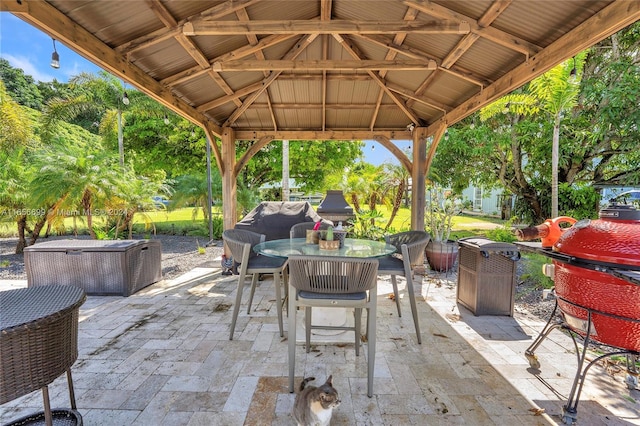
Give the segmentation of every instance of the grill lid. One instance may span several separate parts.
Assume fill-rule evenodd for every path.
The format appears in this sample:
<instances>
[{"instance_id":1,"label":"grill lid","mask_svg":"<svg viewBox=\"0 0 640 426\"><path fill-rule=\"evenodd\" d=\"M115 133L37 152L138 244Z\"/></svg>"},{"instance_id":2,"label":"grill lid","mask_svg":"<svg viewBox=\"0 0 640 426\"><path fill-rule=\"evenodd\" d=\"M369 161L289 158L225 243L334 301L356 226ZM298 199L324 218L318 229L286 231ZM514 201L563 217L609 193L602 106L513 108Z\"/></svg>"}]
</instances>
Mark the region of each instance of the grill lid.
<instances>
[{"instance_id":1,"label":"grill lid","mask_svg":"<svg viewBox=\"0 0 640 426\"><path fill-rule=\"evenodd\" d=\"M634 269L640 268L640 212L632 206L613 204L600 211L600 219L594 220L587 219L579 221L565 231L552 248L555 251L587 261L619 265L623 269L627 265Z\"/></svg>"}]
</instances>

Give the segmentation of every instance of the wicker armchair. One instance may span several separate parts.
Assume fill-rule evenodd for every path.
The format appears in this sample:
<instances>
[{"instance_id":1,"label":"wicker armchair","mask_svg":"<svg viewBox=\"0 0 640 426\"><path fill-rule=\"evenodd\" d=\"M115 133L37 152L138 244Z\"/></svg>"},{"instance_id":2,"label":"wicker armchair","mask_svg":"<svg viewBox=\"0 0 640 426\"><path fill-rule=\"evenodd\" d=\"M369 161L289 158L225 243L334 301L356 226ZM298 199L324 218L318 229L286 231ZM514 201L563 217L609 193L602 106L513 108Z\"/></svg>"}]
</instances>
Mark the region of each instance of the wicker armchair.
<instances>
[{"instance_id":1,"label":"wicker armchair","mask_svg":"<svg viewBox=\"0 0 640 426\"><path fill-rule=\"evenodd\" d=\"M355 335L355 352L359 356L362 308L367 309L368 375L368 397L373 395L373 379L375 356L376 334L377 272L379 262L375 259L316 256L289 256L290 279L289 284L289 320L288 327L289 391L294 392L296 331L296 307L305 307L306 353L309 353L311 329L352 330ZM321 324L312 324L311 319L312 307L335 308L354 308L355 312L354 326L329 326Z\"/></svg>"},{"instance_id":2,"label":"wicker armchair","mask_svg":"<svg viewBox=\"0 0 640 426\"><path fill-rule=\"evenodd\" d=\"M396 275L404 276L406 281L406 288L410 303L418 343L421 344L421 336L413 283L413 267L420 263L426 247L430 240L430 236L427 232L421 231L409 231L386 236L386 242L397 247L397 252L393 255L384 257L379 259L378 275L390 275L391 279L398 313L401 318L401 311Z\"/></svg>"},{"instance_id":3,"label":"wicker armchair","mask_svg":"<svg viewBox=\"0 0 640 426\"><path fill-rule=\"evenodd\" d=\"M233 258L239 265L239 274L237 288L236 301L234 307L229 339L232 340L240 307L245 279L247 275L252 275L251 289L247 309L249 315L258 280L259 274L273 274L276 298L278 321L280 336L284 337L282 312L283 300L281 294L281 276L285 283L285 297L287 292L286 283L286 271L287 259L275 258L264 256L260 256L253 252L253 247L259 243L265 241L265 235L246 230L230 229L223 232L223 240L231 252Z\"/></svg>"}]
</instances>

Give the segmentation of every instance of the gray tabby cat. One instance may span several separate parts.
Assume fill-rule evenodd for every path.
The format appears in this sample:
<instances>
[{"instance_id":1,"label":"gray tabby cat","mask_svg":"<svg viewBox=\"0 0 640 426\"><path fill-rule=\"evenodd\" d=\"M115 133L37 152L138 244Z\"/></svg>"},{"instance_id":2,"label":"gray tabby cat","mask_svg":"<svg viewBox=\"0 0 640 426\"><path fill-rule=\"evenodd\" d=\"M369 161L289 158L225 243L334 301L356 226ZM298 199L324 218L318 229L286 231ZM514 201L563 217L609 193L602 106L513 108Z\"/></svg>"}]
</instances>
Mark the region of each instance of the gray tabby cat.
<instances>
[{"instance_id":1,"label":"gray tabby cat","mask_svg":"<svg viewBox=\"0 0 640 426\"><path fill-rule=\"evenodd\" d=\"M316 379L313 377L305 378L301 383L299 391L295 399L293 410L293 416L296 421L298 426L328 426L331 420L332 410L341 404L337 390L332 385L332 376L330 375L326 382L322 385L318 387L312 386L307 386L307 383Z\"/></svg>"}]
</instances>

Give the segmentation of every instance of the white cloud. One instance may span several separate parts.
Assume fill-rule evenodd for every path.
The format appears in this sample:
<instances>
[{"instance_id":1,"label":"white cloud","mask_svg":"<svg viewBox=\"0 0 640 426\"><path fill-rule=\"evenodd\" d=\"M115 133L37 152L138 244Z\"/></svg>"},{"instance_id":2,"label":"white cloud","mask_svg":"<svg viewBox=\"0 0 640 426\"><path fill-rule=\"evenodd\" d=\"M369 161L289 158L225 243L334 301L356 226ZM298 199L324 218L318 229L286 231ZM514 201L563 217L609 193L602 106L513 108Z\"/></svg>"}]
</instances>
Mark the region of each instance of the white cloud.
<instances>
[{"instance_id":1,"label":"white cloud","mask_svg":"<svg viewBox=\"0 0 640 426\"><path fill-rule=\"evenodd\" d=\"M8 54L3 54L3 57L10 63L12 67L22 69L26 75L29 75L33 77L35 81L48 82L54 80L54 76L46 73L42 73L32 61L28 58L24 56L19 56Z\"/></svg>"}]
</instances>

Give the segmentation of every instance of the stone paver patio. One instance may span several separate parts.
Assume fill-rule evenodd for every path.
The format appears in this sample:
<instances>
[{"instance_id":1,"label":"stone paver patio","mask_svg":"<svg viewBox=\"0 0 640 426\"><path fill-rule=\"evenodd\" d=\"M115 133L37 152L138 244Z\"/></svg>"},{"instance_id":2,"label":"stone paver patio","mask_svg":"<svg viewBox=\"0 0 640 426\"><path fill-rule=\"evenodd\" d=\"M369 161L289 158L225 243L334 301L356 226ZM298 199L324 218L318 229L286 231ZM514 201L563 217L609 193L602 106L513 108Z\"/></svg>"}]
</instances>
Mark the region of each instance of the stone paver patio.
<instances>
[{"instance_id":1,"label":"stone paver patio","mask_svg":"<svg viewBox=\"0 0 640 426\"><path fill-rule=\"evenodd\" d=\"M159 282L127 298L89 296L80 313L79 357L72 370L78 408L86 425L293 425L291 413L294 395L287 392L287 344L278 334L272 278L266 277L257 288L251 315L246 315L246 304L242 306L233 342L227 339L237 277L221 276L218 269L202 267L176 280ZM455 303L455 277L431 274L415 284L422 295L418 303L423 340L418 346L407 300L402 298L403 318L398 318L388 281L380 281L374 397L366 397L366 351L356 358L352 343L314 344L308 355L301 344L297 352L297 382L304 376L314 375L321 384L330 373L340 394L342 403L334 412L332 425L534 425L561 424L562 409L577 367L572 343L565 335L555 331L536 352L542 365L539 375L531 373L523 353L544 325L539 319L517 312L514 318L489 316L476 317ZM626 389L623 375L610 376L599 365L590 371L578 408L578 425L621 425L640 424L640 391ZM36 392L0 406L0 423L4 424L29 413L42 410L41 392ZM62 376L51 385L52 407L69 407L65 380ZM27 284L3 282L0 290Z\"/></svg>"}]
</instances>

